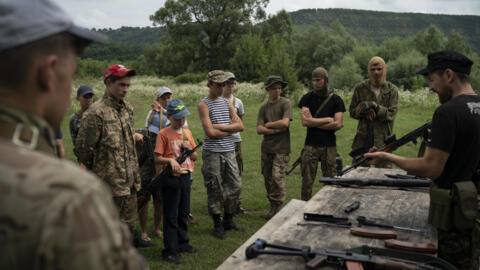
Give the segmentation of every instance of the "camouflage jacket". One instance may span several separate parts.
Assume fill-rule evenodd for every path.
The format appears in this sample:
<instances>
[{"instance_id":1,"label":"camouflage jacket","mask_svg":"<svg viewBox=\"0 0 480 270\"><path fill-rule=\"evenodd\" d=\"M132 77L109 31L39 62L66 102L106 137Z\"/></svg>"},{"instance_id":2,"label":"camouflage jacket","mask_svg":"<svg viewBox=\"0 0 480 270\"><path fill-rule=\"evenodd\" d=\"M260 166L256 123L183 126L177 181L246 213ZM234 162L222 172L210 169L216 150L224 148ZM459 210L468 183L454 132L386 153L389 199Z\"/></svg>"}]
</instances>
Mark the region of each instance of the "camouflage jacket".
<instances>
[{"instance_id":1,"label":"camouflage jacket","mask_svg":"<svg viewBox=\"0 0 480 270\"><path fill-rule=\"evenodd\" d=\"M144 262L131 245L131 237L127 228L120 220L106 185L96 177L68 161L60 160L54 156L53 147L32 150L27 147L15 144L12 136L8 136L4 131L9 125L20 123L40 130L38 139L49 141L53 139L53 131L45 121L31 114L10 108L1 103L0 115L0 153L8 153L8 155L0 155L0 230L1 239L0 252L0 269L142 269Z\"/></svg>"},{"instance_id":2,"label":"camouflage jacket","mask_svg":"<svg viewBox=\"0 0 480 270\"><path fill-rule=\"evenodd\" d=\"M353 150L358 148L365 147L369 148L374 145L377 146L384 146L384 139L392 133L393 129L394 120L398 110L398 90L396 86L387 81L387 85L381 88L380 93L377 98L370 88L370 80L366 80L356 85L349 108L350 116L355 119L359 120L356 134L352 146ZM372 121L368 120L356 112L356 108L362 101L372 101L378 104L378 110L376 114L376 118Z\"/></svg>"},{"instance_id":3,"label":"camouflage jacket","mask_svg":"<svg viewBox=\"0 0 480 270\"><path fill-rule=\"evenodd\" d=\"M84 114L79 132L78 133L74 150L79 162L83 164L102 179L110 186L113 196L125 196L131 194L133 186L137 192L140 188L140 178L137 155L135 151L134 132L135 134L134 125L133 108L126 102L119 102L111 97L106 96L91 106Z\"/></svg>"}]
</instances>

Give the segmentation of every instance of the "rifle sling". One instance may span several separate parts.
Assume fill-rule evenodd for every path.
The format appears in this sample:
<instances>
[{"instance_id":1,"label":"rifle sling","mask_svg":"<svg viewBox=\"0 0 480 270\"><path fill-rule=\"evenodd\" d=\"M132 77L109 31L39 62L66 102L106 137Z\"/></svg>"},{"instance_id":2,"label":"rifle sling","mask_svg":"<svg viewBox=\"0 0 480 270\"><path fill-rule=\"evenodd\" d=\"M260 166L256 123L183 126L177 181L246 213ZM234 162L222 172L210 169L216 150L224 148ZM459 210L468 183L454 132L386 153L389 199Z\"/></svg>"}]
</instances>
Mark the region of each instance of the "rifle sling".
<instances>
[{"instance_id":1,"label":"rifle sling","mask_svg":"<svg viewBox=\"0 0 480 270\"><path fill-rule=\"evenodd\" d=\"M322 103L315 113L314 116L315 118L319 118L319 115L322 110L326 105L333 95L333 93L330 93L327 97Z\"/></svg>"}]
</instances>

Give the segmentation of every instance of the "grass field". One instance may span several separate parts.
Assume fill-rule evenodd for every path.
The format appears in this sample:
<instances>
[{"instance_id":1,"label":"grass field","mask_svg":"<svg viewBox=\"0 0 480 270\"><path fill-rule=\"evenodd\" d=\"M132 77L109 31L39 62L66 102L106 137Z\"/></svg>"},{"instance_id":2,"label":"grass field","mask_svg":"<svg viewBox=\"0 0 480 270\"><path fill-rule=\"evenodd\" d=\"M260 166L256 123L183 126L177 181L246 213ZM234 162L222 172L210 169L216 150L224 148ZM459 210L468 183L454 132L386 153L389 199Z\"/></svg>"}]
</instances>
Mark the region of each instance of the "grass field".
<instances>
[{"instance_id":1,"label":"grass field","mask_svg":"<svg viewBox=\"0 0 480 270\"><path fill-rule=\"evenodd\" d=\"M240 215L235 218L236 222L246 228L246 232L227 232L227 240L219 240L210 235L213 225L211 218L208 214L206 203L206 193L200 169L202 165L201 156L195 165L194 182L192 189L191 210L197 222L189 227L189 236L192 245L201 251L197 254L189 254L182 257L185 262L177 266L165 263L161 260L161 251L164 245L160 238L152 238L158 246L139 250L145 257L151 269L214 269L222 263L225 259L266 222L264 216L269 208L260 168L260 148L262 137L256 134L256 127L257 115L259 108L267 99L266 91L260 88L262 84L255 84L239 83L236 89L234 95L239 97L244 103L246 114L244 118L244 130L241 134L243 140L242 147L244 165L242 197L244 207L250 212L246 215ZM174 93L174 97L182 99L191 113L188 119L188 124L195 138L203 139L203 133L196 108L201 99L209 93L205 82L198 84L176 85L170 80L139 76L132 79L132 85L126 99L135 107L135 127L140 128L144 127L146 115L155 96L156 88L165 85L171 88ZM414 92L401 91L399 112L395 121L394 132L399 137L430 120L434 111L438 105L437 96L425 89ZM348 110L352 92L335 91L343 98L347 111L344 117L344 128L337 132L337 147L344 161L344 166L352 162L348 155L351 149L351 144L355 133L357 121L349 117ZM290 128L292 152L290 158L290 163L294 162L302 149L307 129L301 126L300 111L296 106L300 98L308 89L304 89L290 97L293 107L293 121ZM286 179L287 197L285 203L286 205L291 199L300 199L301 176L299 167ZM68 159L75 160L72 149L71 137L68 131L68 120L70 115L80 108L74 97L74 91L69 111L62 124L64 135L64 142ZM74 84L74 90L81 84L88 84L94 87L97 99L104 95L104 87L102 78L88 78L81 80L77 79ZM395 152L399 154L412 157L416 155L419 147L410 143ZM148 227L152 226L153 209L150 207ZM321 187L319 183L315 183L314 192L318 191ZM322 176L319 169L318 177Z\"/></svg>"}]
</instances>

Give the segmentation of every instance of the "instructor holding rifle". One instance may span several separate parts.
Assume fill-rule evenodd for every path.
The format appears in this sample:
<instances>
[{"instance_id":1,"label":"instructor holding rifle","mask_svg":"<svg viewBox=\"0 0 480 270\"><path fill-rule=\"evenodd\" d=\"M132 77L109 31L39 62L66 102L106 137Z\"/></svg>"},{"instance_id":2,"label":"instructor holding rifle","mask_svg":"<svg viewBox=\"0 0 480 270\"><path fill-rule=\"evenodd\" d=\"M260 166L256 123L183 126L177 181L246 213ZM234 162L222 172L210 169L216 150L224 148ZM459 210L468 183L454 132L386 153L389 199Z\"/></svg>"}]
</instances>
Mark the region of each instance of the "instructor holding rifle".
<instances>
[{"instance_id":1,"label":"instructor holding rifle","mask_svg":"<svg viewBox=\"0 0 480 270\"><path fill-rule=\"evenodd\" d=\"M425 156L420 158L407 158L381 151L368 153L363 156L373 159L369 164L376 164L387 161L392 162L401 168L415 174L433 179L433 184L430 190L430 198L429 223L438 229L438 256L453 264L460 269L478 269L480 253L480 220L478 214L480 198L478 194L479 180L475 175L480 159L480 98L474 91L470 83L469 75L473 62L465 56L455 51L439 51L428 55L428 66L417 73L428 77L430 90L438 95L441 106L437 108L433 116L430 138L427 143L427 151ZM377 150L373 147L370 151Z\"/></svg>"}]
</instances>

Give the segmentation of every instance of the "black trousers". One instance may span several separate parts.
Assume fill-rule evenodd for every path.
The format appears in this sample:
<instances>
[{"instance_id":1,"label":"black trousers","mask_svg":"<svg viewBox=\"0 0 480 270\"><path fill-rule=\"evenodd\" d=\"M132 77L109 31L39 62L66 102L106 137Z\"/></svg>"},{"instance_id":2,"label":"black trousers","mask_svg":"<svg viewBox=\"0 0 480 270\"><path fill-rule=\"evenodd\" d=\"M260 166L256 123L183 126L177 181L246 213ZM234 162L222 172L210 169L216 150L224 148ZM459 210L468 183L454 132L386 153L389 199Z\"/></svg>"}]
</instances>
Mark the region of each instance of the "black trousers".
<instances>
[{"instance_id":1,"label":"black trousers","mask_svg":"<svg viewBox=\"0 0 480 270\"><path fill-rule=\"evenodd\" d=\"M165 248L162 252L163 256L167 256L173 254L178 254L179 250L180 249L188 247L189 243L189 239L187 233L187 220L189 212L190 192L190 181L191 177L190 174L183 174L179 177L175 177L171 176L171 178L175 178L176 181L181 181L181 188L168 185L162 185L163 209L163 228L164 246ZM170 181L175 179L169 179Z\"/></svg>"}]
</instances>

